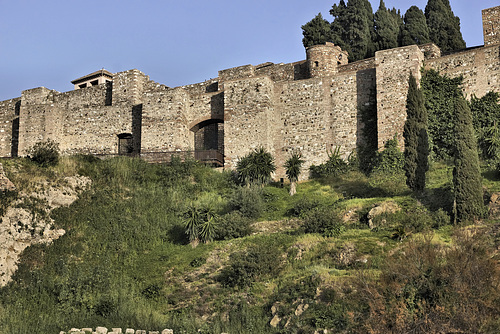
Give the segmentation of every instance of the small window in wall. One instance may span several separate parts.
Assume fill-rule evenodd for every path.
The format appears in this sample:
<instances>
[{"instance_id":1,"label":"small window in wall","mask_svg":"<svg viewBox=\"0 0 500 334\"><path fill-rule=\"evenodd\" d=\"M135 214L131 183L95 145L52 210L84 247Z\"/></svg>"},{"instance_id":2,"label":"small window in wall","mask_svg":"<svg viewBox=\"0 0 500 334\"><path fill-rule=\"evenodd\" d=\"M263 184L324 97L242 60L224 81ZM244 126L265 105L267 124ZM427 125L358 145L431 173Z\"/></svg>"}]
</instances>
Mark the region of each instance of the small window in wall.
<instances>
[{"instance_id":1,"label":"small window in wall","mask_svg":"<svg viewBox=\"0 0 500 334\"><path fill-rule=\"evenodd\" d=\"M84 84L80 84L79 86L80 90L82 88L86 88L87 86L87 85L85 82Z\"/></svg>"},{"instance_id":2,"label":"small window in wall","mask_svg":"<svg viewBox=\"0 0 500 334\"><path fill-rule=\"evenodd\" d=\"M134 152L133 145L133 139L132 134L128 133L118 134L118 153L121 155L126 155L130 154Z\"/></svg>"},{"instance_id":3,"label":"small window in wall","mask_svg":"<svg viewBox=\"0 0 500 334\"><path fill-rule=\"evenodd\" d=\"M315 67L319 67L319 62L317 61L315 61Z\"/></svg>"},{"instance_id":4,"label":"small window in wall","mask_svg":"<svg viewBox=\"0 0 500 334\"><path fill-rule=\"evenodd\" d=\"M93 87L94 86L98 85L98 80L93 80L95 81L91 81L90 83Z\"/></svg>"}]
</instances>

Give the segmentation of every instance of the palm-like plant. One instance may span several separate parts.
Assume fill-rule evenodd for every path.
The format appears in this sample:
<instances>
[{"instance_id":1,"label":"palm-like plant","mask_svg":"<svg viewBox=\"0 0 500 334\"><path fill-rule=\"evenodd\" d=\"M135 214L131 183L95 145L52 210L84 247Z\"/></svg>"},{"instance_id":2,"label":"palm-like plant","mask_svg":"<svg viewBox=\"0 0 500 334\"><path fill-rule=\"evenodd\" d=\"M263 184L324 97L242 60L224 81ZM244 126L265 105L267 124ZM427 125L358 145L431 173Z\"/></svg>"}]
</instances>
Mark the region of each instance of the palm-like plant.
<instances>
[{"instance_id":1,"label":"palm-like plant","mask_svg":"<svg viewBox=\"0 0 500 334\"><path fill-rule=\"evenodd\" d=\"M273 156L262 147L260 147L255 149L255 150L239 160L236 169L238 174L238 178L241 183L248 185L254 183L262 185L270 181L271 179L271 175L276 169Z\"/></svg>"},{"instance_id":2,"label":"palm-like plant","mask_svg":"<svg viewBox=\"0 0 500 334\"><path fill-rule=\"evenodd\" d=\"M296 192L296 183L301 172L301 168L304 162L305 162L302 158L301 152L294 152L286 162L284 166L286 170L286 174L290 182L290 195L293 196Z\"/></svg>"}]
</instances>

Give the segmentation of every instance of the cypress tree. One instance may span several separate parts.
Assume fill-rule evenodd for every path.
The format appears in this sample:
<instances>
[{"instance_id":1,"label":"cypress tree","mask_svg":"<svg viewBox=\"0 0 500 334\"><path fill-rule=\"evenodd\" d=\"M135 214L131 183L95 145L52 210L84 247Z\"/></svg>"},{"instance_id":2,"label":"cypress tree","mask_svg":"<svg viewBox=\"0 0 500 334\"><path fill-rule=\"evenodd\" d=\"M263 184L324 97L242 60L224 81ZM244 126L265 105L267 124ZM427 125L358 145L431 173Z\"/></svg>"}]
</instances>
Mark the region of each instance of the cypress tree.
<instances>
[{"instance_id":1,"label":"cypress tree","mask_svg":"<svg viewBox=\"0 0 500 334\"><path fill-rule=\"evenodd\" d=\"M371 5L368 0L349 0L346 5L342 0L337 7L335 4L329 12L334 18L332 25L332 31L334 43L337 39L337 44L349 53L349 60L354 61L373 56L376 49L375 43L373 42L374 34L374 17ZM343 43L338 43L339 36Z\"/></svg>"},{"instance_id":2,"label":"cypress tree","mask_svg":"<svg viewBox=\"0 0 500 334\"><path fill-rule=\"evenodd\" d=\"M425 12L426 21L428 26L430 39L444 51L456 50L465 48L466 46L465 42L460 31L460 19L453 14L449 1L450 0L428 0Z\"/></svg>"},{"instance_id":3,"label":"cypress tree","mask_svg":"<svg viewBox=\"0 0 500 334\"><path fill-rule=\"evenodd\" d=\"M320 12L316 17L304 25L302 26L303 34L303 44L305 48L315 45L323 44L326 42L331 42L333 38L332 37L332 32L330 27L330 23L322 17Z\"/></svg>"},{"instance_id":4,"label":"cypress tree","mask_svg":"<svg viewBox=\"0 0 500 334\"><path fill-rule=\"evenodd\" d=\"M416 6L411 6L406 12L404 16L404 24L401 28L399 36L399 45L403 46L415 44L419 45L420 44L430 43L429 31L424 13Z\"/></svg>"},{"instance_id":5,"label":"cypress tree","mask_svg":"<svg viewBox=\"0 0 500 334\"><path fill-rule=\"evenodd\" d=\"M460 222L469 221L481 217L484 213L483 195L476 139L472 122L472 115L468 103L463 97L458 97L455 102L456 109L455 122L455 132L456 138L454 160L455 167L453 173L454 197L454 205L455 221Z\"/></svg>"},{"instance_id":6,"label":"cypress tree","mask_svg":"<svg viewBox=\"0 0 500 334\"><path fill-rule=\"evenodd\" d=\"M383 0L381 0L379 7L377 11L374 16L374 23L377 46L377 50L383 50L398 47L399 22L397 20L394 13L387 9Z\"/></svg>"},{"instance_id":7,"label":"cypress tree","mask_svg":"<svg viewBox=\"0 0 500 334\"><path fill-rule=\"evenodd\" d=\"M331 29L332 39L333 43L341 47L345 51L351 54L351 50L350 46L344 40L344 36L346 35L345 30L346 25L349 23L345 21L345 14L347 7L344 0L340 0L338 5L334 4L330 10L330 14L334 17L334 19L331 24Z\"/></svg>"},{"instance_id":8,"label":"cypress tree","mask_svg":"<svg viewBox=\"0 0 500 334\"><path fill-rule=\"evenodd\" d=\"M417 84L415 77L410 73L406 108L407 114L407 119L405 123L403 135L405 143L404 160L404 168L407 179L406 182L409 188L414 191L422 191L425 187L425 174L428 169L428 154L429 156L427 129L427 113L425 108L423 95Z\"/></svg>"}]
</instances>

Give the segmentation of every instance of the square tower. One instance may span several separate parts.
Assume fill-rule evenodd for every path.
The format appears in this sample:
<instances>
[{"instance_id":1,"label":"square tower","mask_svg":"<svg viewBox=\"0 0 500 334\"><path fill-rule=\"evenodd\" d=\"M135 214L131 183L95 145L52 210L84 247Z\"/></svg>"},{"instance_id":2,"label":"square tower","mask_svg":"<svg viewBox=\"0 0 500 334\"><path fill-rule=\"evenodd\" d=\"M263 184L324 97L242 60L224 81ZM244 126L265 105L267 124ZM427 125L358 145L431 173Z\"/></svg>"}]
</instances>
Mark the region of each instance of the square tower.
<instances>
[{"instance_id":1,"label":"square tower","mask_svg":"<svg viewBox=\"0 0 500 334\"><path fill-rule=\"evenodd\" d=\"M494 7L482 10L483 31L484 41L484 45L487 46L496 45L500 44L500 6Z\"/></svg>"}]
</instances>

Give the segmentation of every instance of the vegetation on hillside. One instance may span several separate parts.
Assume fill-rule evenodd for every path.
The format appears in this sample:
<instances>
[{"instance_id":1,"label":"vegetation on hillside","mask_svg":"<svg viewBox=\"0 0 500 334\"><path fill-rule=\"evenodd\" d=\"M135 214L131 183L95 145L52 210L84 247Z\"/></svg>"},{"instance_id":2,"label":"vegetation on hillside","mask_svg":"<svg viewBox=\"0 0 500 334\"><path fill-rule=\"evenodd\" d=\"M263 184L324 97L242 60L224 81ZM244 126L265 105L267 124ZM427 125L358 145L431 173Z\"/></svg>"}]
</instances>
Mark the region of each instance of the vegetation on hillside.
<instances>
[{"instance_id":1,"label":"vegetation on hillside","mask_svg":"<svg viewBox=\"0 0 500 334\"><path fill-rule=\"evenodd\" d=\"M344 161L337 147L326 162L309 168L311 179L297 187L294 196L288 196L302 170L303 157L295 152L284 165L291 184L271 183L276 166L272 154L260 147L241 158L235 171L218 172L191 160L172 159L168 164L148 164L140 159L124 157L101 160L91 156L64 157L47 164L32 158L8 159L1 161L9 178L16 184L17 192L0 194L3 210L31 187L30 179L35 177L47 184L61 176L82 175L92 178L92 185L74 203L51 212L56 228L63 228L67 233L49 245L33 245L24 251L19 268L9 285L0 290L0 333L55 333L67 329L102 326L153 329L173 328L175 333L311 333L322 330L341 333L425 333L459 332L500 333L500 265L499 148L497 132L481 130L484 125L494 129L498 116L498 95L493 93L467 103L460 93L461 78L449 79L431 71L423 73L420 90L410 77L405 144L412 152L402 153L396 136L379 152L373 150L372 132L363 131L367 145ZM428 125L432 153L429 158L422 132L426 127L425 110L429 112ZM373 123L373 109L362 110L363 118ZM490 211L487 215L483 202L491 196Z\"/></svg>"},{"instance_id":2,"label":"vegetation on hillside","mask_svg":"<svg viewBox=\"0 0 500 334\"><path fill-rule=\"evenodd\" d=\"M56 333L61 330L96 326L144 328L150 330L173 328L176 333L258 333L309 332L325 328L339 332L381 333L390 328L405 330L435 329L466 330L479 327L484 333L498 330L499 274L494 244L498 242L498 224L486 221L476 226L451 226L447 196L452 180L448 164L434 164L429 173L427 189L416 198L406 186L402 169L395 174L381 167L369 177L351 166L340 174L302 183L293 197L279 184L240 186L237 175L230 172L217 172L195 162L174 160L171 164L153 165L131 158L116 158L102 161L85 155L64 159L55 166L41 168L24 159L3 161L8 176L37 170L37 175L49 179L55 173L78 173L93 178L93 185L72 206L58 209L52 218L68 233L50 245L37 245L27 249L13 281L0 291L0 333ZM208 221L215 221L213 233L205 240L200 229L196 233L201 242L195 248L186 222L193 216L199 218L198 228ZM394 164L395 153L391 151L377 159L386 167ZM375 208L385 207L390 202L396 209L374 214ZM497 188L498 179L489 178L490 187ZM411 275L393 276L394 271ZM480 312L470 317L472 308ZM471 261L461 260L472 255Z\"/></svg>"}]
</instances>

